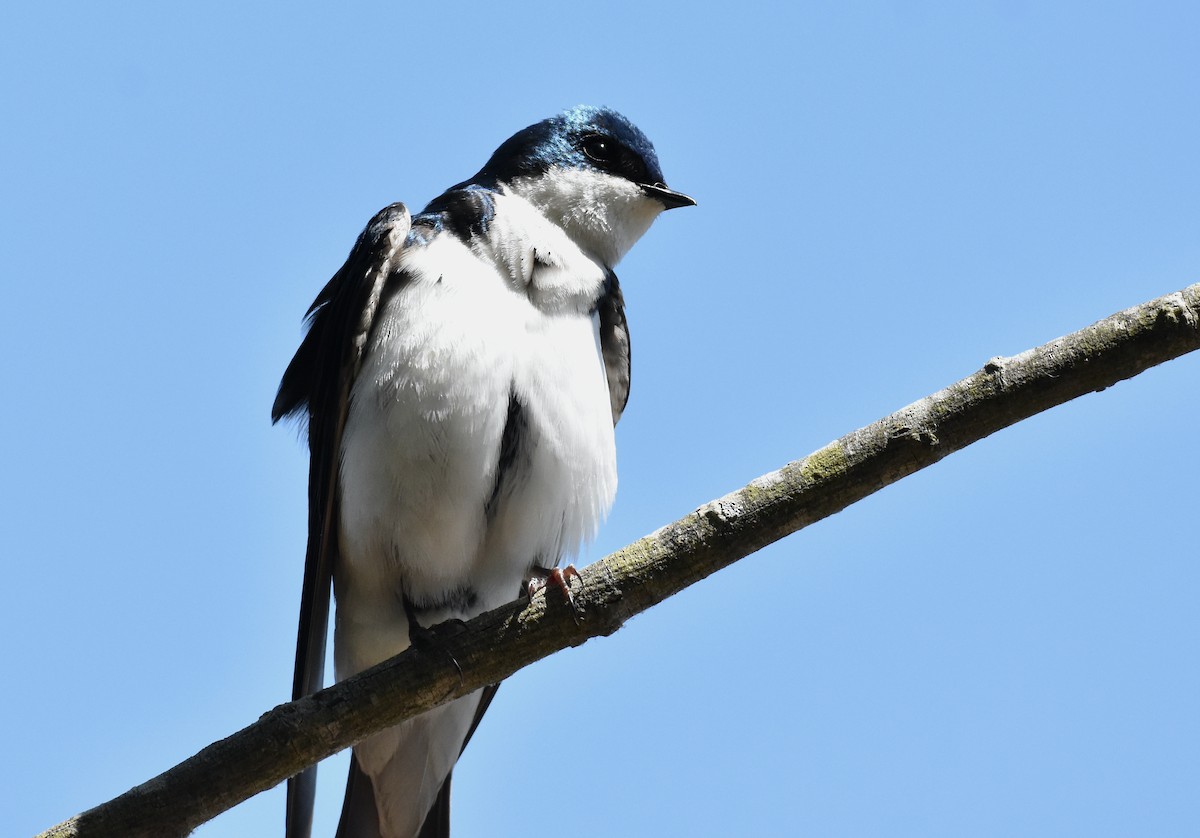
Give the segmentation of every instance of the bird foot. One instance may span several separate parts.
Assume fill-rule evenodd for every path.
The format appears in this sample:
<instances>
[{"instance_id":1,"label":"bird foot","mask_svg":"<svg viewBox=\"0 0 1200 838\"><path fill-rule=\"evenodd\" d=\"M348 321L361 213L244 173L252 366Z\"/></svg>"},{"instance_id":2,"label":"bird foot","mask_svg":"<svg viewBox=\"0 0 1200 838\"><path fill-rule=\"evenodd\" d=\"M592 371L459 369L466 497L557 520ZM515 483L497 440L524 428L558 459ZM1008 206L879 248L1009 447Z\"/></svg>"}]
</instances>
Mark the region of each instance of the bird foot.
<instances>
[{"instance_id":1,"label":"bird foot","mask_svg":"<svg viewBox=\"0 0 1200 838\"><path fill-rule=\"evenodd\" d=\"M409 641L411 646L426 651L436 649L443 652L449 659L462 681L463 675L462 668L451 652L445 650L438 641L443 638L452 637L465 631L467 625L463 619L451 618L427 627L422 625L417 618L415 606L405 596L404 606L409 626Z\"/></svg>"},{"instance_id":2,"label":"bird foot","mask_svg":"<svg viewBox=\"0 0 1200 838\"><path fill-rule=\"evenodd\" d=\"M549 569L535 566L532 570L527 586L527 594L531 600L536 593L552 586L561 593L564 599L571 609L573 618L577 625L581 623L582 610L575 600L570 588L570 580L583 578L573 564L561 569L557 567Z\"/></svg>"},{"instance_id":3,"label":"bird foot","mask_svg":"<svg viewBox=\"0 0 1200 838\"><path fill-rule=\"evenodd\" d=\"M415 620L410 620L409 625L410 641L416 645L428 646L435 645L439 639L456 636L466 630L466 622L458 618L449 618L441 622L427 627L422 625Z\"/></svg>"}]
</instances>

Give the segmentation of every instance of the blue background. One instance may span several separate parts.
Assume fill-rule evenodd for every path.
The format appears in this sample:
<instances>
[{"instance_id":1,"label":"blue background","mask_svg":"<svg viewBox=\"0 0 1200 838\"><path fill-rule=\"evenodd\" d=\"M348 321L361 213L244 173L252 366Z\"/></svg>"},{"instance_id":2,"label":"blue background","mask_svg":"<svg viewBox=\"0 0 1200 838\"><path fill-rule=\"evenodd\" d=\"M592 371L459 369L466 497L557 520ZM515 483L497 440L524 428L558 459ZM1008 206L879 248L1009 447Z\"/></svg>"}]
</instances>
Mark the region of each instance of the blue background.
<instances>
[{"instance_id":1,"label":"blue background","mask_svg":"<svg viewBox=\"0 0 1200 838\"><path fill-rule=\"evenodd\" d=\"M1200 279L1200 13L1194 3L735 3L341 4L336 11L302 4L10 3L0 14L0 252L4 280L0 320L3 709L0 832L29 835L147 779L288 698L304 544L306 455L293 427L270 427L268 410L307 307L373 211L396 199L417 206L474 171L513 131L578 102L613 105L655 140L669 183L701 202L663 217L620 267L634 340L633 399L618 432L622 485L615 510L582 564L979 368L991 356L1015 353ZM1177 361L1005 431L694 587L606 638L541 662L508 681L455 774L456 835L1193 836L1200 817L1200 550L1198 546L1200 355ZM198 838L282 834L283 791L276 787L199 829ZM323 766L318 834L330 836L341 798L345 755Z\"/></svg>"}]
</instances>

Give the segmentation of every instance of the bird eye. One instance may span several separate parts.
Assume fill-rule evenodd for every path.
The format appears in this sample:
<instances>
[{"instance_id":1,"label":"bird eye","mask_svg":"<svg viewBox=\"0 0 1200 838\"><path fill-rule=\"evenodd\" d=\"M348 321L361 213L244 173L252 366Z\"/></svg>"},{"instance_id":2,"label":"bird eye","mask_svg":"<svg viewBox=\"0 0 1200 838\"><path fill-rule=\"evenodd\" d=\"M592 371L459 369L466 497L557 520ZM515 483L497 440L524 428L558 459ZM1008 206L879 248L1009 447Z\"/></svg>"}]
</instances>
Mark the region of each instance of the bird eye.
<instances>
[{"instance_id":1,"label":"bird eye","mask_svg":"<svg viewBox=\"0 0 1200 838\"><path fill-rule=\"evenodd\" d=\"M586 156L595 162L601 164L611 163L618 158L618 148L616 143L602 136L594 135L584 139L582 149Z\"/></svg>"}]
</instances>

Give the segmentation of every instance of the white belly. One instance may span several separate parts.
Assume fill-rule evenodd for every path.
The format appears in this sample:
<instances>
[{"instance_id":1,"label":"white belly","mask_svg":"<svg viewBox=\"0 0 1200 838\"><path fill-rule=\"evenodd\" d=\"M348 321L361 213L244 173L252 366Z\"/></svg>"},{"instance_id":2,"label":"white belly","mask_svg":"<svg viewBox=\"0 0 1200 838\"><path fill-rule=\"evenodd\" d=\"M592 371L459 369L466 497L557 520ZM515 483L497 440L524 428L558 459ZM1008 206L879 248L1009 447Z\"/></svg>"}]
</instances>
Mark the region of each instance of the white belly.
<instances>
[{"instance_id":1,"label":"white belly","mask_svg":"<svg viewBox=\"0 0 1200 838\"><path fill-rule=\"evenodd\" d=\"M515 598L532 563L550 567L593 535L615 496L616 469L612 414L594 319L564 280L599 288L604 272L587 259L583 271L547 270L550 294L539 299L537 283L501 274L454 238L440 235L426 246L407 251L402 266L412 277L383 307L353 389L342 443L340 557L334 571L336 596L335 667L340 680L402 651L410 644L405 599L417 606L425 625L453 617L466 619ZM373 783L384 835L412 836L458 756L479 700L473 693L356 744L355 756ZM496 472L514 397L521 417L516 449L499 485Z\"/></svg>"},{"instance_id":2,"label":"white belly","mask_svg":"<svg viewBox=\"0 0 1200 838\"><path fill-rule=\"evenodd\" d=\"M385 305L354 388L344 436L341 475L341 562L337 570L338 618L337 669L341 679L407 647L402 597L426 609L444 605L437 618L466 618L514 598L531 564L553 565L591 536L612 503L616 487L615 447L607 386L591 316L572 312L545 313L455 239L443 236L413 254L408 270L416 276ZM517 457L494 499L501 442L512 397L517 398L524 422ZM423 260L443 267L442 279L423 270Z\"/></svg>"}]
</instances>

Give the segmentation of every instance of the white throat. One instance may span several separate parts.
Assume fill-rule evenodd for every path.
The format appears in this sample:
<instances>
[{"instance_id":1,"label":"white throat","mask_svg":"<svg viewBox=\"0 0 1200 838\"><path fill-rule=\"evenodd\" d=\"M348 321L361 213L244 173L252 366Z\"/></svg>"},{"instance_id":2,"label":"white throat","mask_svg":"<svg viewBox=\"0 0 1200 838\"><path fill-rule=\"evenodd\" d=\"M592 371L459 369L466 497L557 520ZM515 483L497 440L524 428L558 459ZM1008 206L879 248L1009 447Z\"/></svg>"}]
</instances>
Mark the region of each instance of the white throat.
<instances>
[{"instance_id":1,"label":"white throat","mask_svg":"<svg viewBox=\"0 0 1200 838\"><path fill-rule=\"evenodd\" d=\"M559 225L579 247L610 268L618 263L664 209L661 203L645 194L639 186L625 179L593 170L555 167L540 175L515 179L510 185L511 191L527 200L552 223Z\"/></svg>"}]
</instances>

